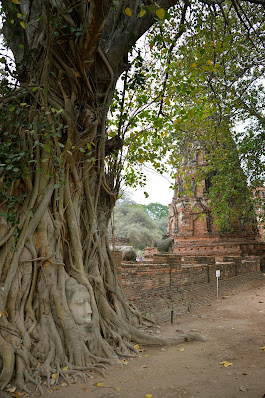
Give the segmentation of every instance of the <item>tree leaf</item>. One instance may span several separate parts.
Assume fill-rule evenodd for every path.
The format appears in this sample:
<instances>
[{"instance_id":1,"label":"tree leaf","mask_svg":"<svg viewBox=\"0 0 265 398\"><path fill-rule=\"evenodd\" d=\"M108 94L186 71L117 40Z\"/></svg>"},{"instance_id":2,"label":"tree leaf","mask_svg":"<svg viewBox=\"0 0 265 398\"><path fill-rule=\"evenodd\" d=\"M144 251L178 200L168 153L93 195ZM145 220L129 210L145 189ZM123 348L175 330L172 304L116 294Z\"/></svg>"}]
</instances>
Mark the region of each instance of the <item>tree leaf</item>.
<instances>
[{"instance_id":1,"label":"tree leaf","mask_svg":"<svg viewBox=\"0 0 265 398\"><path fill-rule=\"evenodd\" d=\"M21 25L24 30L26 26L24 21L21 21L20 24Z\"/></svg>"},{"instance_id":2,"label":"tree leaf","mask_svg":"<svg viewBox=\"0 0 265 398\"><path fill-rule=\"evenodd\" d=\"M146 13L146 11L145 10L141 10L139 14L139 17L143 17Z\"/></svg>"},{"instance_id":3,"label":"tree leaf","mask_svg":"<svg viewBox=\"0 0 265 398\"><path fill-rule=\"evenodd\" d=\"M127 7L124 12L125 12L126 15L131 17L132 15L131 9L128 7Z\"/></svg>"},{"instance_id":4,"label":"tree leaf","mask_svg":"<svg viewBox=\"0 0 265 398\"><path fill-rule=\"evenodd\" d=\"M20 1L18 0L12 0L12 2L16 4L20 4Z\"/></svg>"},{"instance_id":5,"label":"tree leaf","mask_svg":"<svg viewBox=\"0 0 265 398\"><path fill-rule=\"evenodd\" d=\"M161 19L164 19L165 15L165 10L162 8L158 9L157 9L155 13L156 13L157 17Z\"/></svg>"},{"instance_id":6,"label":"tree leaf","mask_svg":"<svg viewBox=\"0 0 265 398\"><path fill-rule=\"evenodd\" d=\"M44 147L47 152L50 153L50 146L47 144L46 143Z\"/></svg>"}]
</instances>

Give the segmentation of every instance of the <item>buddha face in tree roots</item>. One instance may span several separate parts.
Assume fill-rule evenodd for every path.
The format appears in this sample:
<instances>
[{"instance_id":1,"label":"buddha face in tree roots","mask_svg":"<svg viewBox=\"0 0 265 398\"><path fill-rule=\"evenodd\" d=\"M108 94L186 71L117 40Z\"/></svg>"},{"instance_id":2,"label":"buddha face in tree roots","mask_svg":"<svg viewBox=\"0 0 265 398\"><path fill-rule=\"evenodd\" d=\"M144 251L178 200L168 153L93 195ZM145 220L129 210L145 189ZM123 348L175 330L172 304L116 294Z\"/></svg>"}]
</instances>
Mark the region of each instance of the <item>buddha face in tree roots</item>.
<instances>
[{"instance_id":1,"label":"buddha face in tree roots","mask_svg":"<svg viewBox=\"0 0 265 398\"><path fill-rule=\"evenodd\" d=\"M66 296L70 310L72 314L73 318L78 325L82 325L91 322L92 311L91 308L91 302L89 293L86 287L80 284L74 279L70 278L66 283Z\"/></svg>"}]
</instances>

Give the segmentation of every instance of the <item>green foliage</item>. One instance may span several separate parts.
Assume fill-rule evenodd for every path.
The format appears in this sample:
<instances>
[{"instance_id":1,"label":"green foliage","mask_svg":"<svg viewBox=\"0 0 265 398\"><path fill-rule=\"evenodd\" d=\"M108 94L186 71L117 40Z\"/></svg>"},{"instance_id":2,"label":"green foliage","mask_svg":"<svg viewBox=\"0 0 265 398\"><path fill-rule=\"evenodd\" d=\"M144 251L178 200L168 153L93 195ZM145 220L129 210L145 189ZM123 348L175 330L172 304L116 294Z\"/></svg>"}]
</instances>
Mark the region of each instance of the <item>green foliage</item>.
<instances>
[{"instance_id":1,"label":"green foliage","mask_svg":"<svg viewBox=\"0 0 265 398\"><path fill-rule=\"evenodd\" d=\"M114 235L117 237L123 237L128 238L135 249L143 250L146 246L153 246L155 240L161 237L165 230L165 219L162 218L158 221L151 218L148 214L144 205L121 202L123 203L118 203L114 209ZM162 208L164 205L156 204L158 208Z\"/></svg>"},{"instance_id":2,"label":"green foliage","mask_svg":"<svg viewBox=\"0 0 265 398\"><path fill-rule=\"evenodd\" d=\"M187 10L183 4L179 3L169 13L161 25L152 27L145 39L144 50L140 48L132 53L132 67L123 77L123 90L118 89L112 105L110 124L111 129L118 125L127 145L126 183L133 186L144 183L141 165L148 162L160 173L164 173L167 163L172 169L173 176L189 152L194 151L198 145L204 147L207 153L207 173L216 173L209 194L211 200L213 212L221 229L226 231L234 218L244 219L246 214L252 212L251 196L253 188L264 185L264 130L265 124L264 113L265 91L264 84L265 64L263 43L265 27L265 17L262 5L241 4L239 10L226 3L222 4L222 12L218 12L212 7L206 7L201 3L193 3ZM235 131L235 125L244 122L246 127L240 133ZM238 23L239 14L245 18L245 23ZM185 26L178 23L185 14ZM117 122L119 113L123 117ZM247 185L251 182L252 186L248 190ZM239 167L243 167L245 177ZM187 180L188 190L191 183Z\"/></svg>"},{"instance_id":3,"label":"green foliage","mask_svg":"<svg viewBox=\"0 0 265 398\"><path fill-rule=\"evenodd\" d=\"M109 169L116 167L116 177L122 172L126 185L145 186L146 178L141 166L148 162L161 174L165 173L168 164L174 174L179 167L188 148L192 149L195 142L199 142L208 147L208 172L216 170L221 165L214 183L225 180L221 174L226 169L221 167L223 153L217 149L225 145L227 134L234 135L239 150L234 161L238 166L237 158L243 161L244 171L253 186L260 186L264 179L263 153L264 133L264 85L261 80L264 76L265 68L263 43L265 22L263 5L242 4L238 10L227 3L222 4L222 11L218 12L214 7L198 2L190 4L180 2L167 12L154 2L148 5L142 4L136 8L124 7L124 18L142 18L148 14L154 15L157 21L140 44L135 46L130 55L131 68L122 74L110 107L107 133L109 137L120 136L124 141L124 148L117 154L105 160ZM3 117L16 115L16 122L32 135L33 146L24 151L17 147L13 156L10 152L10 159L0 160L3 165L2 173L12 171L11 179L16 179L38 167L41 173L46 173L45 163L51 162L53 166L50 176L56 176L56 188L64 182L63 158L78 151L83 154L85 161L95 164L97 159L92 143L78 146L65 141L63 132L68 130L68 125L62 117L63 110L42 107L37 122L34 126L26 115L32 103L45 94L44 87L33 86L30 93L21 91L19 101L14 100L9 109L3 111ZM17 76L16 68L6 56L0 58L2 79L0 89L3 96L17 89L14 82ZM8 12L15 14L11 22L17 35L21 34L20 50L23 55L22 63L27 61L32 54L27 53L23 37L27 22L14 3L10 2ZM53 38L62 33L65 37L77 40L82 34L82 28L66 25L61 15L51 17L51 34ZM38 166L33 164L32 153L38 148L46 153ZM248 127L241 133L234 134L234 126L239 121L248 121ZM232 192L236 187L230 178L226 183L227 190ZM66 11L70 17L74 11L69 5ZM245 18L245 23L238 23L239 14ZM51 70L51 79L58 79L57 74ZM216 215L222 218L221 211L216 209ZM224 195L229 209L228 196ZM240 188L237 195L243 196ZM228 220L231 214L226 210ZM30 157L26 162L21 158ZM114 2L115 8L120 2ZM40 13L39 22L43 18ZM220 193L226 191L220 188ZM213 194L212 201L215 210Z\"/></svg>"},{"instance_id":4,"label":"green foliage","mask_svg":"<svg viewBox=\"0 0 265 398\"><path fill-rule=\"evenodd\" d=\"M25 193L19 192L19 181L22 176L25 177L29 174L29 170L27 166L30 154L27 148L23 144L21 137L15 133L15 129L20 128L20 120L25 117L25 113L24 109L18 106L15 102L11 107L3 105L0 117L0 125L2 129L0 137L0 180L1 184L0 201L3 210L0 215L6 219L13 227L17 227L16 233L18 233L17 210L17 206L20 205L25 197ZM7 127L14 126L14 133L10 132L10 131ZM4 81L3 85L3 89L7 89L8 87Z\"/></svg>"},{"instance_id":5,"label":"green foliage","mask_svg":"<svg viewBox=\"0 0 265 398\"><path fill-rule=\"evenodd\" d=\"M243 227L249 223L254 225L255 215L253 203L253 190L248 186L246 177L240 165L239 152L232 138L226 140L226 143L211 152L208 165L200 176L207 177L207 173L211 175L211 185L208 194L210 200L212 213L214 214L216 223L221 231L226 232L232 231L234 226L241 225ZM215 173L211 172L215 169ZM228 133L228 139L230 134Z\"/></svg>"},{"instance_id":6,"label":"green foliage","mask_svg":"<svg viewBox=\"0 0 265 398\"><path fill-rule=\"evenodd\" d=\"M166 217L167 219L168 215L168 206L166 206L156 202L157 203L150 203L147 205L142 205L144 209L150 217L154 220L159 220Z\"/></svg>"},{"instance_id":7,"label":"green foliage","mask_svg":"<svg viewBox=\"0 0 265 398\"><path fill-rule=\"evenodd\" d=\"M168 230L168 215L166 216L161 218L157 220L154 220L157 228L162 232L162 236L166 234L167 234Z\"/></svg>"},{"instance_id":8,"label":"green foliage","mask_svg":"<svg viewBox=\"0 0 265 398\"><path fill-rule=\"evenodd\" d=\"M0 89L3 95L13 95L14 99L11 105L6 105L3 101L0 118L0 182L1 186L0 197L2 208L1 214L12 227L16 227L13 233L17 236L19 232L18 219L25 200L30 194L28 190L31 184L31 180L34 173L48 177L55 177L56 181L55 188L58 188L64 181L64 174L61 153L65 147L63 143L63 135L68 126L63 124L60 118L60 112L52 108L43 108L38 111L34 106L34 88L31 93L25 89L21 89L13 88L12 83L2 80L0 84ZM51 167L47 167L50 163Z\"/></svg>"}]
</instances>

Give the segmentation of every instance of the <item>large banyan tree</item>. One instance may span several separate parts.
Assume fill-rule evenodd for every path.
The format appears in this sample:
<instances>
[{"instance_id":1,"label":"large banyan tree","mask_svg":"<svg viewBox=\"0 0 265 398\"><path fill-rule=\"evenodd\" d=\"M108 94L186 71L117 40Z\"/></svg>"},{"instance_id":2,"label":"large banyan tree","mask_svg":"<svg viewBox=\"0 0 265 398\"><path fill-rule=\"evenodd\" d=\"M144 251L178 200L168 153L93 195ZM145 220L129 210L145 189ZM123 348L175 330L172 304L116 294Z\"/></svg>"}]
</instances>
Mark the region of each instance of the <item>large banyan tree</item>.
<instances>
[{"instance_id":1,"label":"large banyan tree","mask_svg":"<svg viewBox=\"0 0 265 398\"><path fill-rule=\"evenodd\" d=\"M95 369L100 371L105 364L136 351L135 342L148 344L173 343L198 337L185 335L170 339L163 339L146 335L136 327L143 319L140 313L126 302L118 282L107 239L107 226L119 191L123 140L119 134L107 134L106 122L117 79L128 67L128 53L133 45L159 18L163 19L165 10L178 3L181 9L179 22L184 32L185 14L191 5L187 0L181 4L174 0L112 0L2 0L2 9L4 44L8 49L2 61L0 133L0 198L0 388L4 389L11 380L19 389L40 388L43 380L67 380L79 373Z\"/></svg>"}]
</instances>

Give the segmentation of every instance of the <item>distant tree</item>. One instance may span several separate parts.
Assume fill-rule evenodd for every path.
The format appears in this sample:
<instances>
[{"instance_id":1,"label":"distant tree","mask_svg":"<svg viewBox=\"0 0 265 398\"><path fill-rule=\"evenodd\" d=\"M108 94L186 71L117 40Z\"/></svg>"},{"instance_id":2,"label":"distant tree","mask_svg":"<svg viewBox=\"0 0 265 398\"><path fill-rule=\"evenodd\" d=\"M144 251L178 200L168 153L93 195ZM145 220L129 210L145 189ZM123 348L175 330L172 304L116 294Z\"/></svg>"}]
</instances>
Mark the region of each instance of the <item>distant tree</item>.
<instances>
[{"instance_id":1,"label":"distant tree","mask_svg":"<svg viewBox=\"0 0 265 398\"><path fill-rule=\"evenodd\" d=\"M118 203L114 210L114 232L113 230L115 236L124 237L128 238L135 249L143 250L146 246L152 246L155 240L163 234L165 229L163 225L162 229L160 225L157 220L152 219L150 215L146 211L144 205L138 204Z\"/></svg>"},{"instance_id":2,"label":"distant tree","mask_svg":"<svg viewBox=\"0 0 265 398\"><path fill-rule=\"evenodd\" d=\"M161 218L169 216L168 215L168 206L163 205L157 202L153 203L149 203L148 205L143 205L143 206L145 210L149 215L152 219L156 220L160 220Z\"/></svg>"},{"instance_id":3,"label":"distant tree","mask_svg":"<svg viewBox=\"0 0 265 398\"><path fill-rule=\"evenodd\" d=\"M168 216L167 216L165 217L164 217L158 220L155 220L155 223L157 227L162 233L163 235L167 233L168 229Z\"/></svg>"}]
</instances>

